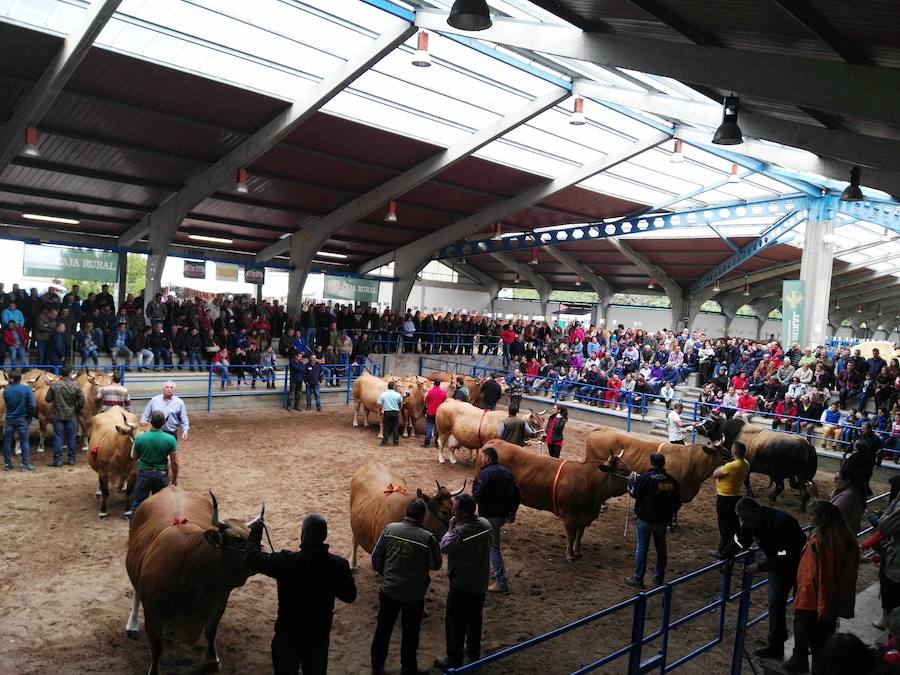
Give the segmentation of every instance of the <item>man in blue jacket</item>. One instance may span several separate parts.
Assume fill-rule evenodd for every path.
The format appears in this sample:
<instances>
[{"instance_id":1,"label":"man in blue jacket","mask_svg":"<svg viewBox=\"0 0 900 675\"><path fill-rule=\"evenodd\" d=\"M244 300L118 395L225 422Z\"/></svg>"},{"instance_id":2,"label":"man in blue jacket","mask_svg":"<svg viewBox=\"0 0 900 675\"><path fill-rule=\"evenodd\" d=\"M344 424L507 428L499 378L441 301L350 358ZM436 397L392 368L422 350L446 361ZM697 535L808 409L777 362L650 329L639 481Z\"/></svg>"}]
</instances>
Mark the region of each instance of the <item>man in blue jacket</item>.
<instances>
[{"instance_id":1,"label":"man in blue jacket","mask_svg":"<svg viewBox=\"0 0 900 675\"><path fill-rule=\"evenodd\" d=\"M10 376L11 384L4 389L3 393L6 409L3 447L5 470L12 470L12 448L15 433L18 431L21 445L22 471L31 471L32 467L29 461L29 443L28 428L37 408L35 397L30 387L21 383L21 374L15 370Z\"/></svg>"},{"instance_id":2,"label":"man in blue jacket","mask_svg":"<svg viewBox=\"0 0 900 675\"><path fill-rule=\"evenodd\" d=\"M495 581L487 590L493 593L508 593L508 582L500 549L501 543L501 528L506 523L513 523L522 496L515 479L509 469L499 464L497 450L492 447L487 447L482 450L482 459L483 465L473 488L473 496L477 502L479 515L487 520L491 525L492 537L490 559Z\"/></svg>"},{"instance_id":3,"label":"man in blue jacket","mask_svg":"<svg viewBox=\"0 0 900 675\"><path fill-rule=\"evenodd\" d=\"M68 339L66 335L66 324L61 322L56 325L55 331L51 334L48 342L46 356L49 365L60 366L64 366L68 353Z\"/></svg>"},{"instance_id":4,"label":"man in blue jacket","mask_svg":"<svg viewBox=\"0 0 900 675\"><path fill-rule=\"evenodd\" d=\"M315 399L317 411L322 412L320 397L320 383L323 377L322 366L318 359L313 355L309 355L303 365L303 379L306 384L306 410L310 410L313 396Z\"/></svg>"},{"instance_id":5,"label":"man in blue jacket","mask_svg":"<svg viewBox=\"0 0 900 675\"><path fill-rule=\"evenodd\" d=\"M290 362L288 367L290 378L289 390L285 405L285 409L290 410L299 410L300 400L306 368L302 360L303 354L298 352Z\"/></svg>"}]
</instances>

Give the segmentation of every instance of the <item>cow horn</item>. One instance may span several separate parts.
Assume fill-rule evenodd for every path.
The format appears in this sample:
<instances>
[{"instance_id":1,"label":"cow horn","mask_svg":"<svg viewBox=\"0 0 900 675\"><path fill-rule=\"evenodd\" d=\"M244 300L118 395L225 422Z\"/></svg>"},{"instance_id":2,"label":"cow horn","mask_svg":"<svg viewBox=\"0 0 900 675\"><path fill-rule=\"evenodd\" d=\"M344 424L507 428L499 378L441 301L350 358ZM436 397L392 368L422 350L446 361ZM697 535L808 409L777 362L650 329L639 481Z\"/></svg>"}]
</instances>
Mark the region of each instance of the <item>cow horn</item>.
<instances>
[{"instance_id":1,"label":"cow horn","mask_svg":"<svg viewBox=\"0 0 900 675\"><path fill-rule=\"evenodd\" d=\"M541 416L542 416L546 414L547 413L547 409L546 408L536 413Z\"/></svg>"},{"instance_id":2,"label":"cow horn","mask_svg":"<svg viewBox=\"0 0 900 675\"><path fill-rule=\"evenodd\" d=\"M249 528L254 524L259 521L263 521L265 512L265 502L262 502L260 511L258 515L254 518L246 523L246 526Z\"/></svg>"},{"instance_id":3,"label":"cow horn","mask_svg":"<svg viewBox=\"0 0 900 675\"><path fill-rule=\"evenodd\" d=\"M438 490L439 491L442 487L438 480L435 480L436 485Z\"/></svg>"},{"instance_id":4,"label":"cow horn","mask_svg":"<svg viewBox=\"0 0 900 675\"><path fill-rule=\"evenodd\" d=\"M212 512L211 521L213 526L219 529L222 529L226 526L219 519L219 512L218 508L217 499L210 489L209 493L212 499L213 508Z\"/></svg>"},{"instance_id":5,"label":"cow horn","mask_svg":"<svg viewBox=\"0 0 900 675\"><path fill-rule=\"evenodd\" d=\"M451 496L455 497L463 493L467 484L467 478L466 478L463 485L458 491L452 492L451 491Z\"/></svg>"},{"instance_id":6,"label":"cow horn","mask_svg":"<svg viewBox=\"0 0 900 675\"><path fill-rule=\"evenodd\" d=\"M134 429L136 425L132 423L129 422L124 412L124 410L122 413L123 421L125 425L128 429Z\"/></svg>"},{"instance_id":7,"label":"cow horn","mask_svg":"<svg viewBox=\"0 0 900 675\"><path fill-rule=\"evenodd\" d=\"M617 456L617 458L621 459L624 455L625 450L624 446L623 446L620 451L620 452Z\"/></svg>"}]
</instances>

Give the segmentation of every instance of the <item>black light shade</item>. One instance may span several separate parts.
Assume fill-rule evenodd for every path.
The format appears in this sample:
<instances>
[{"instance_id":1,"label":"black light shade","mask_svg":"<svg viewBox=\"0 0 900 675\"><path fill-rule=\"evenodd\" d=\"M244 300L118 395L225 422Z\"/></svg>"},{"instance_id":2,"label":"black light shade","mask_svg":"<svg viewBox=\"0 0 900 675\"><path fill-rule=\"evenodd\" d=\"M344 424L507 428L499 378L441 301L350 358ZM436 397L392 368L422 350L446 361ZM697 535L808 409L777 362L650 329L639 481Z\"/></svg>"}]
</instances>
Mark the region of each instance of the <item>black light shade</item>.
<instances>
[{"instance_id":1,"label":"black light shade","mask_svg":"<svg viewBox=\"0 0 900 675\"><path fill-rule=\"evenodd\" d=\"M735 96L726 96L723 106L723 120L713 136L712 143L722 145L735 145L743 143L742 133L737 123L739 108L739 98Z\"/></svg>"},{"instance_id":2,"label":"black light shade","mask_svg":"<svg viewBox=\"0 0 900 675\"><path fill-rule=\"evenodd\" d=\"M452 7L447 21L450 26L465 31L480 31L491 27L492 22L486 0L456 0Z\"/></svg>"},{"instance_id":3,"label":"black light shade","mask_svg":"<svg viewBox=\"0 0 900 675\"><path fill-rule=\"evenodd\" d=\"M851 167L850 178L850 185L844 189L841 195L841 201L856 202L863 201L864 197L859 186L861 175L861 169L857 166Z\"/></svg>"}]
</instances>

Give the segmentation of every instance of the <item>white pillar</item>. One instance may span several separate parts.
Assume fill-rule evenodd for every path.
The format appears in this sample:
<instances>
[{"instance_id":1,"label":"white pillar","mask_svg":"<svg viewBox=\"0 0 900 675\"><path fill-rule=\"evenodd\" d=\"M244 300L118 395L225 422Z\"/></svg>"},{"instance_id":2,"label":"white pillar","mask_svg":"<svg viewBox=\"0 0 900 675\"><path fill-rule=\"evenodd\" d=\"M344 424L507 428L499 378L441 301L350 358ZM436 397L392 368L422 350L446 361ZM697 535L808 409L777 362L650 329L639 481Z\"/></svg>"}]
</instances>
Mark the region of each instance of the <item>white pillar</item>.
<instances>
[{"instance_id":1,"label":"white pillar","mask_svg":"<svg viewBox=\"0 0 900 675\"><path fill-rule=\"evenodd\" d=\"M805 240L801 262L800 279L805 282L805 289L803 329L804 339L807 345L817 345L824 341L827 328L833 263L833 250L824 240L825 236L834 233L834 222L829 220L809 220L806 225Z\"/></svg>"}]
</instances>

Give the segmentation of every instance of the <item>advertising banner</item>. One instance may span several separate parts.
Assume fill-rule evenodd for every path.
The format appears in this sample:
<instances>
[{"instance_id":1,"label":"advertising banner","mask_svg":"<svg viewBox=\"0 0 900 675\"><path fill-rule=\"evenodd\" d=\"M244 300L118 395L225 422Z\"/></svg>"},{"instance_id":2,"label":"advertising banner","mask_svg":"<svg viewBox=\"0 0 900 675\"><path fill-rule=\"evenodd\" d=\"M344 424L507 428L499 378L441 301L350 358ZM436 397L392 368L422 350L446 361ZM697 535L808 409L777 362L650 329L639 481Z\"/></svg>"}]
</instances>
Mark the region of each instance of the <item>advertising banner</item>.
<instances>
[{"instance_id":1,"label":"advertising banner","mask_svg":"<svg viewBox=\"0 0 900 675\"><path fill-rule=\"evenodd\" d=\"M245 283L261 285L265 284L265 268L261 267L255 267L245 266L244 279Z\"/></svg>"},{"instance_id":2,"label":"advertising banner","mask_svg":"<svg viewBox=\"0 0 900 675\"><path fill-rule=\"evenodd\" d=\"M116 283L118 276L118 254L114 252L91 249L60 247L45 245L25 245L23 260L23 276L73 279L77 281L90 281L106 283Z\"/></svg>"},{"instance_id":3,"label":"advertising banner","mask_svg":"<svg viewBox=\"0 0 900 675\"><path fill-rule=\"evenodd\" d=\"M379 294L380 281L359 278L339 276L324 274L324 297L349 302L360 302L377 303Z\"/></svg>"},{"instance_id":4,"label":"advertising banner","mask_svg":"<svg viewBox=\"0 0 900 675\"><path fill-rule=\"evenodd\" d=\"M782 344L786 351L794 342L804 347L803 323L804 317L805 281L784 281L782 295L783 299L782 310Z\"/></svg>"},{"instance_id":5,"label":"advertising banner","mask_svg":"<svg viewBox=\"0 0 900 675\"><path fill-rule=\"evenodd\" d=\"M239 279L239 274L240 266L235 264L215 262L216 270L216 281L222 281L237 282Z\"/></svg>"},{"instance_id":6,"label":"advertising banner","mask_svg":"<svg viewBox=\"0 0 900 675\"><path fill-rule=\"evenodd\" d=\"M183 275L185 278L198 279L205 279L206 274L205 269L205 261L196 261L184 260L183 271Z\"/></svg>"}]
</instances>

